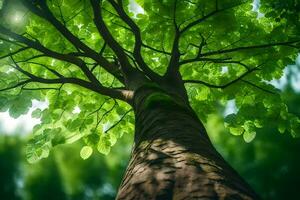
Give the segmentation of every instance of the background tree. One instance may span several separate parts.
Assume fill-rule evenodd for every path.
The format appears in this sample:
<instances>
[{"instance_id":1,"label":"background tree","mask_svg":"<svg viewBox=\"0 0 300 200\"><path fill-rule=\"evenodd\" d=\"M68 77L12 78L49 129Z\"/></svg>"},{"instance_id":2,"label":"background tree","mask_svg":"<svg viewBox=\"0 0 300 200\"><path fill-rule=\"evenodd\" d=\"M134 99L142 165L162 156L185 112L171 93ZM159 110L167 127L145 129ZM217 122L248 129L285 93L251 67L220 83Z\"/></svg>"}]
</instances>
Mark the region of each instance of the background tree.
<instances>
[{"instance_id":1,"label":"background tree","mask_svg":"<svg viewBox=\"0 0 300 200\"><path fill-rule=\"evenodd\" d=\"M135 145L130 163L119 191L118 199L136 199L233 198L252 199L258 197L216 151L209 140L202 122L206 123L209 115L217 111L218 105L234 99L238 112L225 117L226 124L232 134L242 135L246 141L250 141L255 137L257 128L261 128L271 120L277 122L280 132L289 132L295 137L299 131L299 119L288 111L277 90L266 81L280 77L285 66L293 61L297 55L299 47L299 20L290 19L292 14L298 19L297 10L300 4L296 1L291 1L287 4L279 0L273 4L262 2L262 12L266 17L257 18L258 13L252 10L252 1L243 0L231 1L136 1L143 6L143 14L129 9L134 3L130 5L128 1L101 0L79 1L13 0L15 1L2 1L0 32L1 36L1 110L8 110L14 118L26 112L31 105L31 99L49 99L49 108L43 111L37 110L32 114L36 117L41 117L42 124L36 127L34 136L28 146L27 153L28 159L33 162L48 155L51 147L61 143L70 143L82 138L86 144L81 151L82 158L90 157L94 147L106 155L121 134L132 132L135 125ZM11 23L12 16L17 23L23 21L22 26ZM132 112L135 116L134 124Z\"/></svg>"}]
</instances>

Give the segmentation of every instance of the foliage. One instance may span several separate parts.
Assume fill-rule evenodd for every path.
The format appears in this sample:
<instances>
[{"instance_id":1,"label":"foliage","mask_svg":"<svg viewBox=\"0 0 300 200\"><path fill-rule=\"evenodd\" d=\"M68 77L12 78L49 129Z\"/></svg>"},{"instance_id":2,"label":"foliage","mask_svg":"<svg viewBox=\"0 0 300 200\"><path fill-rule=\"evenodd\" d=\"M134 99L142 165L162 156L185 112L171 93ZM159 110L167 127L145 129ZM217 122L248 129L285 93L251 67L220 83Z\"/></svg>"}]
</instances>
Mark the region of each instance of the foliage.
<instances>
[{"instance_id":1,"label":"foliage","mask_svg":"<svg viewBox=\"0 0 300 200\"><path fill-rule=\"evenodd\" d=\"M257 130L263 127L272 120L276 123L280 132L290 132L294 137L298 136L300 127L299 118L289 112L278 91L269 81L280 78L286 65L293 63L299 50L299 2L294 0L261 1L260 11L265 17L258 17L258 12L252 9L252 1L248 0L183 1L171 0L158 1L154 0L144 1L140 0L136 1L143 9L143 14L131 9L128 0L121 1L75 0L36 0L2 0L0 30L0 92L0 111L7 111L15 118L27 112L33 99L49 101L49 107L42 111L37 109L32 116L41 118L42 123L34 128L34 134L27 147L27 154L29 161L34 162L49 155L49 151L52 147L62 143L71 143L81 139L85 143L80 155L85 159L96 149L104 154L108 154L111 148L122 135L133 132L134 118L129 105L128 94L135 91L139 84L133 77L142 77L163 87L168 80L172 80L168 84L172 86L174 82L181 86L185 84L191 105L197 112L202 121L206 122L209 115L218 111L218 107L226 105L229 100L235 100L237 113L225 117L225 124L233 135L242 135L248 143L255 137ZM73 112L79 107L81 112Z\"/></svg>"},{"instance_id":2,"label":"foliage","mask_svg":"<svg viewBox=\"0 0 300 200\"><path fill-rule=\"evenodd\" d=\"M298 196L299 174L300 160L298 154L300 146L300 142L299 138L295 139L286 134L280 134L279 130L276 130L277 124L271 121L268 125L258 131L257 136L253 142L244 144L241 137L233 137L223 128L222 121L217 115L211 116L211 117L208 129L210 130L212 140L219 151L231 164L249 183L261 196L264 199L280 200L281 199L294 199ZM300 116L300 110L298 104L300 97L299 93L297 94L292 90L291 85L292 81L289 79L288 84L283 93L283 97L286 101L289 108L295 115Z\"/></svg>"},{"instance_id":3,"label":"foliage","mask_svg":"<svg viewBox=\"0 0 300 200\"><path fill-rule=\"evenodd\" d=\"M26 143L26 139L16 135L5 135L1 132L0 137L0 155L1 169L0 173L1 179L0 183L1 199L16 200L20 199L27 200L41 200L39 199L52 200L58 199L63 200L79 200L88 199L111 200L115 198L116 192L119 185L126 166L130 147L132 142L126 138L122 138L120 142L121 146L113 149L113 153L109 158L105 156L93 155L86 160L82 160L79 155L80 149L83 144L77 143L70 145L66 145L54 149L50 154L48 158L34 164L30 164L25 160L24 153Z\"/></svg>"}]
</instances>

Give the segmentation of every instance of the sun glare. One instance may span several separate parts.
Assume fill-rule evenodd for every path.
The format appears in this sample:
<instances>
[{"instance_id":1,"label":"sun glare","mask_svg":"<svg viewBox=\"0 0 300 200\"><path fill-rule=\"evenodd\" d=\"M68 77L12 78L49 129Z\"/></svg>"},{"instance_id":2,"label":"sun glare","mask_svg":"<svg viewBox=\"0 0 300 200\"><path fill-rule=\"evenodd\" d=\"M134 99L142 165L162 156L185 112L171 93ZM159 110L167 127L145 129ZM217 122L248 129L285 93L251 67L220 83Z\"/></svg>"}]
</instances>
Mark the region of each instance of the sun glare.
<instances>
[{"instance_id":1,"label":"sun glare","mask_svg":"<svg viewBox=\"0 0 300 200\"><path fill-rule=\"evenodd\" d=\"M80 107L78 106L76 106L72 112L74 114L79 114L81 111Z\"/></svg>"},{"instance_id":2,"label":"sun glare","mask_svg":"<svg viewBox=\"0 0 300 200\"><path fill-rule=\"evenodd\" d=\"M16 12L12 15L12 19L13 23L18 24L22 22L23 16L20 12Z\"/></svg>"},{"instance_id":3,"label":"sun glare","mask_svg":"<svg viewBox=\"0 0 300 200\"><path fill-rule=\"evenodd\" d=\"M135 17L139 14L144 14L145 12L143 8L134 0L130 0L129 6L129 10L134 13L134 17Z\"/></svg>"}]
</instances>

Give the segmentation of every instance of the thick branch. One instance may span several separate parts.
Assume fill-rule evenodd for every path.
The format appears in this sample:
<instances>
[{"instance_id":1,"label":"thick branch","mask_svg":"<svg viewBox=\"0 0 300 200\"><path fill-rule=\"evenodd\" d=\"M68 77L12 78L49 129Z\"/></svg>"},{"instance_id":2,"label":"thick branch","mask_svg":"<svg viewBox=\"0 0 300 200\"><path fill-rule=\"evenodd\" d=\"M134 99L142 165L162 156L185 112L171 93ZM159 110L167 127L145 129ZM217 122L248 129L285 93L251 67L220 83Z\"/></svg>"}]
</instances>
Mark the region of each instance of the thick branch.
<instances>
[{"instance_id":1,"label":"thick branch","mask_svg":"<svg viewBox=\"0 0 300 200\"><path fill-rule=\"evenodd\" d=\"M13 66L14 68L22 73L30 79L27 80L19 83L11 87L0 90L1 91L12 89L26 84L36 82L36 83L53 84L62 84L69 83L81 86L82 87L91 90L100 94L108 96L113 98L118 99L125 101L130 101L126 95L127 90L108 88L101 85L97 85L97 86L89 82L82 79L76 78L62 77L54 79L49 79L36 76L28 72L23 69L15 62L14 61L15 66Z\"/></svg>"},{"instance_id":2,"label":"thick branch","mask_svg":"<svg viewBox=\"0 0 300 200\"><path fill-rule=\"evenodd\" d=\"M27 45L29 47L39 51L50 57L60 60L68 62L76 65L82 70L89 80L93 82L95 84L99 84L99 82L97 79L88 68L82 60L78 58L71 55L66 54L62 54L51 50L45 47L40 43L38 41L34 41L27 38L21 35L15 33L11 31L0 25L0 33L4 34L12 38L17 41Z\"/></svg>"},{"instance_id":3,"label":"thick branch","mask_svg":"<svg viewBox=\"0 0 300 200\"><path fill-rule=\"evenodd\" d=\"M99 63L103 68L113 75L122 82L123 82L123 80L118 73L119 70L117 66L114 65L107 60L101 55L99 54L84 43L77 37L67 29L67 27L58 20L52 13L48 7L45 1L39 1L40 8L37 7L31 3L23 0L24 5L29 8L29 10L42 18L46 20L56 28L67 40L73 44L75 48L82 50L85 54L85 56L89 57L93 59Z\"/></svg>"},{"instance_id":4,"label":"thick branch","mask_svg":"<svg viewBox=\"0 0 300 200\"><path fill-rule=\"evenodd\" d=\"M15 40L28 46L29 47L41 52L50 57L60 60L72 63L73 64L78 65L80 61L79 59L73 57L73 56L66 54L62 54L51 50L45 47L40 43L38 41L34 41L27 38L14 32L13 32L6 28L1 25L0 26L0 33L1 33L8 36Z\"/></svg>"},{"instance_id":5,"label":"thick branch","mask_svg":"<svg viewBox=\"0 0 300 200\"><path fill-rule=\"evenodd\" d=\"M175 34L172 47L171 58L165 76L170 76L170 77L174 76L178 78L179 70L179 63L180 55L179 46L179 42L181 34L176 22L176 14L177 0L175 0L174 4L173 17L173 22L175 30Z\"/></svg>"},{"instance_id":6,"label":"thick branch","mask_svg":"<svg viewBox=\"0 0 300 200\"><path fill-rule=\"evenodd\" d=\"M118 3L117 3L113 0L108 0L117 12L121 19L129 26L135 37L135 42L134 51L133 55L136 60L136 61L143 71L153 80L158 80L159 78L158 74L154 73L147 65L144 60L141 54L141 47L144 46L142 41L140 29L137 25L127 14L123 8L122 0L118 0Z\"/></svg>"},{"instance_id":7,"label":"thick branch","mask_svg":"<svg viewBox=\"0 0 300 200\"><path fill-rule=\"evenodd\" d=\"M123 71L126 75L130 74L133 70L127 58L126 54L123 49L120 45L114 38L107 27L103 19L99 0L90 0L90 2L92 6L94 17L94 22L99 32L110 48L114 51L117 56L119 60Z\"/></svg>"}]
</instances>

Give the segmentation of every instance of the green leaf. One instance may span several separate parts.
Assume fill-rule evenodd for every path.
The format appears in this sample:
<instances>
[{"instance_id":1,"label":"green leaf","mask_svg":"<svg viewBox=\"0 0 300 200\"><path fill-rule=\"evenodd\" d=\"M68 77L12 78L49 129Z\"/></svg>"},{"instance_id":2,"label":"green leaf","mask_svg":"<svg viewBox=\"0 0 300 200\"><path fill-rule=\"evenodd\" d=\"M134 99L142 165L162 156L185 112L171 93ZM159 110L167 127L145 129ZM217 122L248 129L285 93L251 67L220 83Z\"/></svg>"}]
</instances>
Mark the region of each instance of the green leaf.
<instances>
[{"instance_id":1,"label":"green leaf","mask_svg":"<svg viewBox=\"0 0 300 200\"><path fill-rule=\"evenodd\" d=\"M111 148L111 144L108 137L102 136L98 144L97 148L99 152L105 155L109 154Z\"/></svg>"},{"instance_id":2,"label":"green leaf","mask_svg":"<svg viewBox=\"0 0 300 200\"><path fill-rule=\"evenodd\" d=\"M90 146L94 146L98 144L100 137L95 131L96 130L92 130L91 132L92 133L88 135L83 138L84 142L88 145Z\"/></svg>"},{"instance_id":3,"label":"green leaf","mask_svg":"<svg viewBox=\"0 0 300 200\"><path fill-rule=\"evenodd\" d=\"M56 134L51 141L51 143L52 147L56 146L60 144L64 144L66 141L65 137L61 134Z\"/></svg>"},{"instance_id":4,"label":"green leaf","mask_svg":"<svg viewBox=\"0 0 300 200\"><path fill-rule=\"evenodd\" d=\"M230 127L229 129L230 133L236 136L242 135L244 133L244 129L241 127Z\"/></svg>"},{"instance_id":5,"label":"green leaf","mask_svg":"<svg viewBox=\"0 0 300 200\"><path fill-rule=\"evenodd\" d=\"M29 109L32 104L31 105L31 100L27 98L22 98L22 96L18 96L18 97L11 101L10 103L9 112L10 116L14 118L18 118L20 115L24 114L29 111Z\"/></svg>"},{"instance_id":6,"label":"green leaf","mask_svg":"<svg viewBox=\"0 0 300 200\"><path fill-rule=\"evenodd\" d=\"M78 129L81 125L82 121L82 119L78 118L74 120L70 119L66 124L66 127L69 131L73 132Z\"/></svg>"},{"instance_id":7,"label":"green leaf","mask_svg":"<svg viewBox=\"0 0 300 200\"><path fill-rule=\"evenodd\" d=\"M226 123L230 124L234 124L236 121L236 114L230 114L226 116L224 120Z\"/></svg>"},{"instance_id":8,"label":"green leaf","mask_svg":"<svg viewBox=\"0 0 300 200\"><path fill-rule=\"evenodd\" d=\"M200 101L204 101L208 99L210 93L210 89L207 87L201 87L198 91L197 96L196 94L196 99Z\"/></svg>"},{"instance_id":9,"label":"green leaf","mask_svg":"<svg viewBox=\"0 0 300 200\"><path fill-rule=\"evenodd\" d=\"M243 135L243 138L245 142L249 143L254 140L255 136L256 136L256 132L252 131L252 132L245 131Z\"/></svg>"},{"instance_id":10,"label":"green leaf","mask_svg":"<svg viewBox=\"0 0 300 200\"><path fill-rule=\"evenodd\" d=\"M285 121L280 121L278 125L278 131L283 134L286 130L287 129Z\"/></svg>"},{"instance_id":11,"label":"green leaf","mask_svg":"<svg viewBox=\"0 0 300 200\"><path fill-rule=\"evenodd\" d=\"M297 117L292 117L291 121L290 119L291 127L291 133L293 137L300 137L300 119Z\"/></svg>"},{"instance_id":12,"label":"green leaf","mask_svg":"<svg viewBox=\"0 0 300 200\"><path fill-rule=\"evenodd\" d=\"M46 145L39 142L35 140L30 140L32 141L28 143L26 147L26 157L29 163L35 163L39 161L40 159L48 157L49 153L49 145L46 144Z\"/></svg>"},{"instance_id":13,"label":"green leaf","mask_svg":"<svg viewBox=\"0 0 300 200\"><path fill-rule=\"evenodd\" d=\"M37 109L33 111L31 115L33 119L34 118L40 118L42 114L42 110L41 109Z\"/></svg>"},{"instance_id":14,"label":"green leaf","mask_svg":"<svg viewBox=\"0 0 300 200\"><path fill-rule=\"evenodd\" d=\"M85 146L81 149L80 154L81 158L85 160L87 159L92 155L93 151L92 147L88 146Z\"/></svg>"},{"instance_id":15,"label":"green leaf","mask_svg":"<svg viewBox=\"0 0 300 200\"><path fill-rule=\"evenodd\" d=\"M7 110L8 108L9 99L7 97L1 96L0 97L0 111L3 112Z\"/></svg>"}]
</instances>

